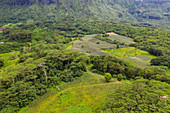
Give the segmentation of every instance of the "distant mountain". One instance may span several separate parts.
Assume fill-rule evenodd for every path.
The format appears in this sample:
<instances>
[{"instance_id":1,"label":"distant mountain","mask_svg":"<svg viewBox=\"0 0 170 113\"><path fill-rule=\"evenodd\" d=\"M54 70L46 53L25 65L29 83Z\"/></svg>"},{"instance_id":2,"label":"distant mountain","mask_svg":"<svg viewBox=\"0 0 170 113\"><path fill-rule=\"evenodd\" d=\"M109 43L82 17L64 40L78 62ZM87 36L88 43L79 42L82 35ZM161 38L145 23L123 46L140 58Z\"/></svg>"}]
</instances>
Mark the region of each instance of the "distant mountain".
<instances>
[{"instance_id":1,"label":"distant mountain","mask_svg":"<svg viewBox=\"0 0 170 113\"><path fill-rule=\"evenodd\" d=\"M14 22L22 22L30 20L38 20L55 19L63 18L69 15L78 18L92 18L112 21L119 22L128 22L132 23L137 22L141 22L159 25L163 25L168 27L170 24L170 1L168 0L0 0L0 25L3 25L3 23Z\"/></svg>"}]
</instances>

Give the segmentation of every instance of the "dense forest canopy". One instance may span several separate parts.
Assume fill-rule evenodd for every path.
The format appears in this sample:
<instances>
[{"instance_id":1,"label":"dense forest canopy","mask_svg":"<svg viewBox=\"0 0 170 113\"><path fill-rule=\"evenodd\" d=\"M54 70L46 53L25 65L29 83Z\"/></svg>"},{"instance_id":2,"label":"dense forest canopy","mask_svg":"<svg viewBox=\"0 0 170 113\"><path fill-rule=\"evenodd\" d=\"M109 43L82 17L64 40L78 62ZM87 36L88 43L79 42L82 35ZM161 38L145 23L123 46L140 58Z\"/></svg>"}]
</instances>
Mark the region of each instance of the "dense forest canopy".
<instances>
[{"instance_id":1,"label":"dense forest canopy","mask_svg":"<svg viewBox=\"0 0 170 113\"><path fill-rule=\"evenodd\" d=\"M85 1L79 0L26 0L1 0L0 5L1 5L0 14L0 24L1 26L8 23L14 23L30 21L44 20L51 19L56 20L61 19L67 16L68 15L70 15L77 18L90 18L94 20L98 19L105 20L113 21L125 24L130 22L133 26L133 24L137 24L137 22L144 23L150 25L155 25L160 27L164 27L168 28L170 23L169 22L170 17L169 6L169 1L167 0L159 0L155 1L151 0L146 0L142 1L136 0L83 0Z\"/></svg>"}]
</instances>

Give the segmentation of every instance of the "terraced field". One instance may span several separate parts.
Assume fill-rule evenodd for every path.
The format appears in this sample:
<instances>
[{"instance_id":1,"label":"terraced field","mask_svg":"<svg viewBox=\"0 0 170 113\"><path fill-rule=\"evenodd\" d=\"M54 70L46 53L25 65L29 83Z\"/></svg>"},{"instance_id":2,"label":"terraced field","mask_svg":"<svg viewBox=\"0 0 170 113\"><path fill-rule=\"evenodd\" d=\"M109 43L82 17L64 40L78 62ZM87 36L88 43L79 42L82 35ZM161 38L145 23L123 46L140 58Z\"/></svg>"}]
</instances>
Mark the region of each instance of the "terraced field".
<instances>
[{"instance_id":1,"label":"terraced field","mask_svg":"<svg viewBox=\"0 0 170 113\"><path fill-rule=\"evenodd\" d=\"M109 37L106 37L112 40L113 42L115 40L126 44L135 43L133 40L133 39L123 36L118 35L112 32L107 34L109 34Z\"/></svg>"},{"instance_id":2,"label":"terraced field","mask_svg":"<svg viewBox=\"0 0 170 113\"><path fill-rule=\"evenodd\" d=\"M148 52L137 49L133 47L121 47L121 45L119 49L116 49L116 44L112 44L105 41L102 41L98 39L94 38L92 38L98 34L93 34L95 35L88 35L84 37L83 37L81 41L79 40L73 42L72 46L72 50L73 50L85 53L88 55L106 55L113 56L118 58L122 58L131 62L136 64L136 67L143 68L150 65L150 60L156 57L154 56L149 54ZM127 37L121 36L114 33L108 33L109 35L109 37L106 37L112 40L120 41L122 43L128 44L132 43L136 43L133 40Z\"/></svg>"},{"instance_id":3,"label":"terraced field","mask_svg":"<svg viewBox=\"0 0 170 113\"><path fill-rule=\"evenodd\" d=\"M116 45L108 43L104 41L102 41L98 39L92 38L97 35L95 34L93 35L88 35L82 38L82 41L79 41L73 42L73 47L72 49L77 51L82 52L89 54L89 55L98 50L111 48L115 48L116 46Z\"/></svg>"},{"instance_id":4,"label":"terraced field","mask_svg":"<svg viewBox=\"0 0 170 113\"><path fill-rule=\"evenodd\" d=\"M156 57L154 56L149 54L148 52L137 49L133 47L125 47L127 48L112 49L101 50L109 54L112 54L127 60L130 61L134 62L136 65L136 67L145 68L143 67L149 66L151 58L152 59Z\"/></svg>"}]
</instances>

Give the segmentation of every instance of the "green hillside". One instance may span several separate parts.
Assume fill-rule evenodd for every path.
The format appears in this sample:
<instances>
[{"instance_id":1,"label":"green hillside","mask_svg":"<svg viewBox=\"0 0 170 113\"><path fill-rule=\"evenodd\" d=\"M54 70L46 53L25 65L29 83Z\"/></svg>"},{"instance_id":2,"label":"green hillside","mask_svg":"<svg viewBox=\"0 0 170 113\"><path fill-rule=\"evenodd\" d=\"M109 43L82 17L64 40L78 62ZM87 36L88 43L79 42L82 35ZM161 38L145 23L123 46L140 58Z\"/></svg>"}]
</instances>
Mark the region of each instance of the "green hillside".
<instances>
[{"instance_id":1,"label":"green hillside","mask_svg":"<svg viewBox=\"0 0 170 113\"><path fill-rule=\"evenodd\" d=\"M67 0L11 0L1 0L0 5L1 5L0 12L0 24L1 26L8 23L14 23L30 21L45 20L50 19L55 20L62 19L67 16L72 16L76 18L96 19L102 20L113 21L117 23L124 23L122 24L130 23L135 26L140 22L142 26L161 25L160 27L169 27L169 14L170 16L169 9L169 1L167 0L162 0L164 1L159 0L155 1L151 0L142 1L132 0L81 0L71 0L73 1Z\"/></svg>"},{"instance_id":2,"label":"green hillside","mask_svg":"<svg viewBox=\"0 0 170 113\"><path fill-rule=\"evenodd\" d=\"M170 113L170 43L169 16L169 0L0 0L0 113L153 113Z\"/></svg>"},{"instance_id":3,"label":"green hillside","mask_svg":"<svg viewBox=\"0 0 170 113\"><path fill-rule=\"evenodd\" d=\"M169 30L136 27L120 25L108 22L78 20L72 17L73 18L66 18L59 22L50 20L35 22L12 24L7 24L5 29L0 33L0 58L0 112L5 113L26 112L49 112L69 112L76 111L74 110L85 112L109 112L113 110L117 112L125 112L129 111L138 112L152 111L157 112L163 112L168 110L169 98L162 99L160 96L169 96L169 77L168 73L169 69L169 40ZM136 50L138 55L149 54L149 53L158 56L150 61L151 66L140 68L136 67L133 63L112 55L102 54L96 54L88 56L84 53L74 50L74 43L84 42L86 44L79 49L84 50L86 46L93 49L94 47L99 49L111 46L114 42L117 46L120 44L124 44L118 41L129 39L130 44L125 46L131 46L132 50ZM114 32L120 35L121 39L115 42L109 38L107 38L107 32ZM123 53L128 50L119 49L119 53ZM126 55L132 56L136 54L130 52ZM145 52L137 49L142 49L149 52ZM99 39L92 37L96 35ZM120 103L114 100L122 101ZM131 106L127 105L128 102ZM133 98L139 98L136 100ZM152 107L149 103L152 103ZM147 98L142 98L143 96Z\"/></svg>"},{"instance_id":4,"label":"green hillside","mask_svg":"<svg viewBox=\"0 0 170 113\"><path fill-rule=\"evenodd\" d=\"M155 110L157 109L152 109L151 111L164 111L165 113L169 106L161 100L157 99L158 103L153 100L158 96L155 92L151 92L155 85L156 86L163 88L159 90L159 94L165 94L163 95L169 94L168 89L165 88L170 86L168 84L162 83L152 80L149 83L150 88L144 83L148 80L140 79L132 83L128 82L115 82L105 83L103 78L97 75L87 73L82 76L82 77L75 80L74 82L67 84L59 86L61 88L60 92L56 87L56 89L54 88L52 92L39 98L34 102L30 104L31 105L27 107L22 109L19 113L25 113L23 112L30 113L34 112L39 113L45 113L49 112L60 113L90 113L107 112L112 113L112 111L117 112L115 113L122 112L128 112L128 109L132 109L137 112L138 110L143 112L147 109L148 103L152 101L152 105L156 107L157 108L157 106L161 106L160 104L164 105L167 106L166 108ZM147 97L145 99L140 98L140 94ZM133 99L138 96L138 101ZM140 86L138 85L142 85L143 86L138 89L136 88ZM114 104L118 107L115 107L115 108L111 105ZM160 105L155 106L156 103ZM139 105L136 108L135 105ZM134 102L133 104L130 102ZM119 100L115 100L118 99L119 97ZM131 106L128 105L131 104ZM146 100L149 99L151 100ZM146 107L141 107L144 106ZM144 108L146 109L141 109Z\"/></svg>"}]
</instances>

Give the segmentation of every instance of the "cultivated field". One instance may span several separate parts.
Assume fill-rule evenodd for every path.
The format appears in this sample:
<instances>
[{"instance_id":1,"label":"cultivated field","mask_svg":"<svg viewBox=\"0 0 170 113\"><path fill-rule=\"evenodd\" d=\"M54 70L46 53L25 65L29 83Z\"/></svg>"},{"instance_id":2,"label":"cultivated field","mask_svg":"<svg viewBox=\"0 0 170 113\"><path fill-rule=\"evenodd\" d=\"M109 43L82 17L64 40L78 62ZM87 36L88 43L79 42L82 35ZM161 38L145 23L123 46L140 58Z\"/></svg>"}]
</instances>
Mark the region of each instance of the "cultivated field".
<instances>
[{"instance_id":1,"label":"cultivated field","mask_svg":"<svg viewBox=\"0 0 170 113\"><path fill-rule=\"evenodd\" d=\"M145 68L143 67L149 66L151 58L152 59L156 57L154 56L149 54L148 52L137 49L133 47L125 47L127 48L112 49L101 50L109 54L115 55L122 58L127 60L130 61L134 62L136 65L136 67Z\"/></svg>"},{"instance_id":2,"label":"cultivated field","mask_svg":"<svg viewBox=\"0 0 170 113\"><path fill-rule=\"evenodd\" d=\"M141 68L145 68L145 67L150 65L146 62L136 57L123 57L123 59L125 59L129 61L133 62L137 65L134 66Z\"/></svg>"},{"instance_id":3,"label":"cultivated field","mask_svg":"<svg viewBox=\"0 0 170 113\"><path fill-rule=\"evenodd\" d=\"M94 53L95 55L96 53L96 51L101 51L99 50L104 49L115 48L116 46L115 44L111 44L107 42L103 41L102 41L98 39L92 38L97 35L86 35L86 36L82 38L82 40L77 41L73 42L72 46L72 50L79 51L79 52L83 52L89 55ZM96 54L99 55L101 54Z\"/></svg>"},{"instance_id":4,"label":"cultivated field","mask_svg":"<svg viewBox=\"0 0 170 113\"><path fill-rule=\"evenodd\" d=\"M133 40L133 39L123 36L118 35L114 33L108 33L109 35L109 37L106 37L114 41L115 40L126 44L135 43Z\"/></svg>"},{"instance_id":5,"label":"cultivated field","mask_svg":"<svg viewBox=\"0 0 170 113\"><path fill-rule=\"evenodd\" d=\"M88 55L105 55L114 56L118 58L122 58L131 62L134 66L138 67L143 68L150 65L150 60L156 57L154 56L149 54L148 52L137 49L134 47L122 47L121 44L119 49L116 49L117 44L112 44L105 41L102 41L98 39L94 38L92 38L98 34L93 34L95 35L87 35L80 40L74 41L72 44L72 48L69 46L71 49L76 51L86 53ZM122 36L112 33L108 33L109 35L110 36L106 38L108 38L122 42L126 44L135 43L132 39Z\"/></svg>"},{"instance_id":6,"label":"cultivated field","mask_svg":"<svg viewBox=\"0 0 170 113\"><path fill-rule=\"evenodd\" d=\"M142 58L143 56L143 60L144 59L148 60L150 57L155 57L151 55L148 53L148 52L137 49L134 47L124 47L126 48L112 49L107 49L102 51L112 54L113 54L119 57L134 57L139 56L139 58ZM144 58L146 55L147 57L148 58Z\"/></svg>"}]
</instances>

